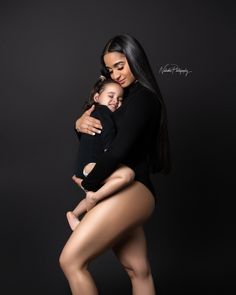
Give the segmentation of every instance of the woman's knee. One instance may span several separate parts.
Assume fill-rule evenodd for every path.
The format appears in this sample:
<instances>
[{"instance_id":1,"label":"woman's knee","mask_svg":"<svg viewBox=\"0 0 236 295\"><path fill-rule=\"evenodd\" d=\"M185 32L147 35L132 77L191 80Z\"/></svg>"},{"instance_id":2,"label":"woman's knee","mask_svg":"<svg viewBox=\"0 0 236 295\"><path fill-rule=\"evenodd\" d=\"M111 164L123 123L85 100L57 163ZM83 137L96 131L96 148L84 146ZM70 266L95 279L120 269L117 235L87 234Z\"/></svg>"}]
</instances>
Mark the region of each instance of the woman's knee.
<instances>
[{"instance_id":1,"label":"woman's knee","mask_svg":"<svg viewBox=\"0 0 236 295\"><path fill-rule=\"evenodd\" d=\"M61 255L60 253L59 262L60 266L64 273L70 272L69 271L69 270L71 267L72 266L70 258L68 254L64 251L62 251Z\"/></svg>"},{"instance_id":2,"label":"woman's knee","mask_svg":"<svg viewBox=\"0 0 236 295\"><path fill-rule=\"evenodd\" d=\"M83 259L78 256L77 255L76 259L72 257L73 255L68 251L63 250L61 254L60 253L59 262L60 266L64 273L69 275L81 270L87 268L87 262Z\"/></svg>"},{"instance_id":3,"label":"woman's knee","mask_svg":"<svg viewBox=\"0 0 236 295\"><path fill-rule=\"evenodd\" d=\"M151 272L150 266L148 262L149 261L139 261L137 262L136 262L131 265L127 266L128 265L123 265L123 266L130 278L131 279L144 279L150 276Z\"/></svg>"}]
</instances>

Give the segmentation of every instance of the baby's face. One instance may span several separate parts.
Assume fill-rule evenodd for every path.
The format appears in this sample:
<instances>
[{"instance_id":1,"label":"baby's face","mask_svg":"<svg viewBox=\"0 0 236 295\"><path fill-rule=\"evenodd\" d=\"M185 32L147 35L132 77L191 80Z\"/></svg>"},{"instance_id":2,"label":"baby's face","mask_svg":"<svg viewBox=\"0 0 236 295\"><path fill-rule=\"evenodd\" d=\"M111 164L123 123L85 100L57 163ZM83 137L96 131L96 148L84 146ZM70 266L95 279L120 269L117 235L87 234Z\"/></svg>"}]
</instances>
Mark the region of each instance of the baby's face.
<instances>
[{"instance_id":1,"label":"baby's face","mask_svg":"<svg viewBox=\"0 0 236 295\"><path fill-rule=\"evenodd\" d=\"M123 97L123 88L119 85L116 83L110 83L105 85L103 91L99 94L95 95L94 100L100 104L103 105L105 105L113 112L118 108L121 106Z\"/></svg>"}]
</instances>

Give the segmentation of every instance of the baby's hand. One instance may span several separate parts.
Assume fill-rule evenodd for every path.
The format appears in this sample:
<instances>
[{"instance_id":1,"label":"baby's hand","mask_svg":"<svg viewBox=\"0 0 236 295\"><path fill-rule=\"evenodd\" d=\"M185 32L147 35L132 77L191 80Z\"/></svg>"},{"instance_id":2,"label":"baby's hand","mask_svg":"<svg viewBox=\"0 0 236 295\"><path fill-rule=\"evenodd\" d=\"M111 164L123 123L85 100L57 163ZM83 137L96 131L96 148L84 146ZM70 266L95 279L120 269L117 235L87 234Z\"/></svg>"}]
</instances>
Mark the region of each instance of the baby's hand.
<instances>
[{"instance_id":1,"label":"baby's hand","mask_svg":"<svg viewBox=\"0 0 236 295\"><path fill-rule=\"evenodd\" d=\"M86 193L86 198L87 212L90 210L96 205L97 201L95 195L95 193L91 191L90 191Z\"/></svg>"}]
</instances>

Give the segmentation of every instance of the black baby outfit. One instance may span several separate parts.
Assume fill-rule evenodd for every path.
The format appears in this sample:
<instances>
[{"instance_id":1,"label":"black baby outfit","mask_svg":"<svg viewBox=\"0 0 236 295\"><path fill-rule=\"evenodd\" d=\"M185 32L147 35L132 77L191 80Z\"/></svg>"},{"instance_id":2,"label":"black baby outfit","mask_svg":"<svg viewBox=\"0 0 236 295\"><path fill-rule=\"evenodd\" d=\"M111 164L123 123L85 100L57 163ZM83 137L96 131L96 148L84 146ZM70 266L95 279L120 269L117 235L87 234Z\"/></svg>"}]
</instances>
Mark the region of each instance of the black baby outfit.
<instances>
[{"instance_id":1,"label":"black baby outfit","mask_svg":"<svg viewBox=\"0 0 236 295\"><path fill-rule=\"evenodd\" d=\"M99 157L95 160L96 165L89 175L85 179L83 176L82 186L89 191L97 191L102 185L102 181L107 178L110 174L116 170L119 164L123 164L128 166L135 171L135 180L139 181L145 185L153 194L155 196L154 188L150 180L150 166L153 160L159 162L159 154L158 150L159 144L159 137L161 110L161 105L156 95L138 82L135 82L126 89L122 105L122 106L112 114L117 128L116 134L109 148L106 152L101 153ZM88 134L87 137L94 138Z\"/></svg>"},{"instance_id":2,"label":"black baby outfit","mask_svg":"<svg viewBox=\"0 0 236 295\"><path fill-rule=\"evenodd\" d=\"M101 134L96 134L93 136L87 134L81 133L79 135L79 142L80 140L77 159L76 164L75 175L80 178L84 178L83 170L85 166L89 163L94 162L96 163L99 157L106 151L107 151L113 140L116 134L116 130L115 123L113 119L113 113L108 107L104 105L100 105L96 104L95 109L90 115L100 120L103 127Z\"/></svg>"}]
</instances>

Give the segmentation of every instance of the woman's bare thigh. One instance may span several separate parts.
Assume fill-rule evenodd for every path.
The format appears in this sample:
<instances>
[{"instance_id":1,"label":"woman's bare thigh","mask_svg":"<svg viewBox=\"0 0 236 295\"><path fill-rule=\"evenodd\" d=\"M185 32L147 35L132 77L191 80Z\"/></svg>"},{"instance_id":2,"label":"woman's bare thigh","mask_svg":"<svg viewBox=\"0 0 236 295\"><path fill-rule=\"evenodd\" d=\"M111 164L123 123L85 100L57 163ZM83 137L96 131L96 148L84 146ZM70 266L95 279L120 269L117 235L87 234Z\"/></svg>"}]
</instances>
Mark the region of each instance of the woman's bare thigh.
<instances>
[{"instance_id":1,"label":"woman's bare thigh","mask_svg":"<svg viewBox=\"0 0 236 295\"><path fill-rule=\"evenodd\" d=\"M103 200L99 203L84 216L80 223L74 231L67 242L63 250L62 255L66 255L72 263L83 263L85 264L102 252L114 245L129 231L144 223L149 218L153 211L155 206L155 201L153 195L142 183L134 181L131 185L120 191L115 195Z\"/></svg>"},{"instance_id":2,"label":"woman's bare thigh","mask_svg":"<svg viewBox=\"0 0 236 295\"><path fill-rule=\"evenodd\" d=\"M149 270L149 264L147 250L147 245L144 230L142 226L139 226L129 232L125 237L120 240L114 245L112 249L119 261L122 265L127 271L136 272L146 271L147 273Z\"/></svg>"}]
</instances>

